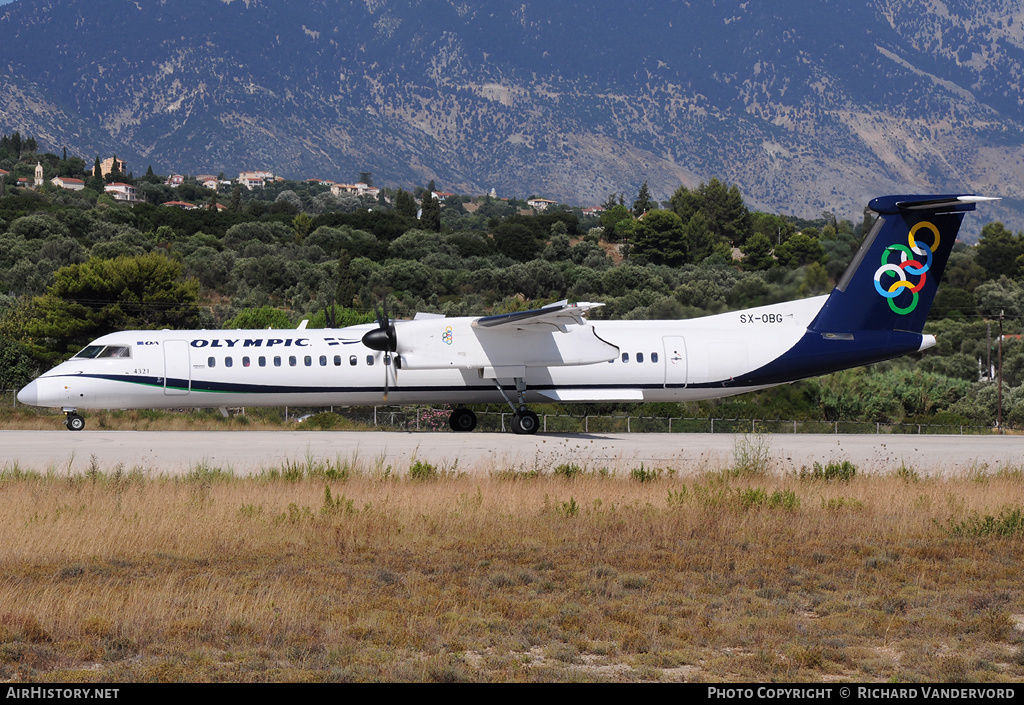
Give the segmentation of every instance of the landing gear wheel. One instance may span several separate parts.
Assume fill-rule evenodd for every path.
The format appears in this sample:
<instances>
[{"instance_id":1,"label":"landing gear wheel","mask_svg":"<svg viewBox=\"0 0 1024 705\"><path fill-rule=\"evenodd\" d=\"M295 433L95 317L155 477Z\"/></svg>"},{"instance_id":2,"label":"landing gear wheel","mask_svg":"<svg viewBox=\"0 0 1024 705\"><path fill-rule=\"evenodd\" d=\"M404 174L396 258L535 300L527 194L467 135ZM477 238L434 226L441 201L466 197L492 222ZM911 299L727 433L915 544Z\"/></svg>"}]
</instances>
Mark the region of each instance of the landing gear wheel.
<instances>
[{"instance_id":1,"label":"landing gear wheel","mask_svg":"<svg viewBox=\"0 0 1024 705\"><path fill-rule=\"evenodd\" d=\"M519 434L528 435L535 434L539 427L539 417L533 412L527 409L523 409L516 413L512 419L512 428L515 433Z\"/></svg>"},{"instance_id":2,"label":"landing gear wheel","mask_svg":"<svg viewBox=\"0 0 1024 705\"><path fill-rule=\"evenodd\" d=\"M457 407L452 412L449 418L449 424L451 429L456 432L470 432L474 430L477 424L477 418L474 412L464 407Z\"/></svg>"},{"instance_id":3,"label":"landing gear wheel","mask_svg":"<svg viewBox=\"0 0 1024 705\"><path fill-rule=\"evenodd\" d=\"M75 413L69 413L66 418L65 424L68 430L75 431L79 431L83 430L85 426L85 422L84 418Z\"/></svg>"}]
</instances>

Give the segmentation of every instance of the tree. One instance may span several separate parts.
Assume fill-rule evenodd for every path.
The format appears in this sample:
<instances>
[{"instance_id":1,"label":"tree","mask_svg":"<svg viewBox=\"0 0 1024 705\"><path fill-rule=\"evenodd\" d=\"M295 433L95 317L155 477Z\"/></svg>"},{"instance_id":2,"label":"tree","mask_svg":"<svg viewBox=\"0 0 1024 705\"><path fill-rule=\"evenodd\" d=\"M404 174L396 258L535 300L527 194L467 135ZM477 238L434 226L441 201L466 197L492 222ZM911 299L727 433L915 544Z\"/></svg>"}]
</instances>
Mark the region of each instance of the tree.
<instances>
[{"instance_id":1,"label":"tree","mask_svg":"<svg viewBox=\"0 0 1024 705\"><path fill-rule=\"evenodd\" d=\"M609 210L617 206L624 206L624 198L622 194L613 192L609 194L602 206L605 211Z\"/></svg>"},{"instance_id":2,"label":"tree","mask_svg":"<svg viewBox=\"0 0 1024 705\"><path fill-rule=\"evenodd\" d=\"M736 185L729 187L713 177L707 184L702 184L697 188L702 200L701 210L708 219L708 228L735 246L741 246L751 232L750 214Z\"/></svg>"},{"instance_id":3,"label":"tree","mask_svg":"<svg viewBox=\"0 0 1024 705\"><path fill-rule=\"evenodd\" d=\"M747 271L762 271L774 267L776 263L772 253L773 249L772 243L764 233L756 233L749 237L740 249L745 254L740 266Z\"/></svg>"},{"instance_id":4,"label":"tree","mask_svg":"<svg viewBox=\"0 0 1024 705\"><path fill-rule=\"evenodd\" d=\"M313 219L306 213L300 213L292 219L292 227L295 233L296 242L302 242L311 231L313 223Z\"/></svg>"},{"instance_id":5,"label":"tree","mask_svg":"<svg viewBox=\"0 0 1024 705\"><path fill-rule=\"evenodd\" d=\"M823 263L825 259L824 249L817 238L809 235L805 232L800 232L793 235L789 240L775 247L775 254L780 264L787 267L794 268L812 263Z\"/></svg>"},{"instance_id":6,"label":"tree","mask_svg":"<svg viewBox=\"0 0 1024 705\"><path fill-rule=\"evenodd\" d=\"M11 340L0 334L0 389L19 389L28 383L37 373L38 364L33 360L26 347L15 341Z\"/></svg>"},{"instance_id":7,"label":"tree","mask_svg":"<svg viewBox=\"0 0 1024 705\"><path fill-rule=\"evenodd\" d=\"M541 245L531 230L524 225L516 223L502 223L496 227L493 233L495 248L502 254L522 262L528 261L536 258L540 251Z\"/></svg>"},{"instance_id":8,"label":"tree","mask_svg":"<svg viewBox=\"0 0 1024 705\"><path fill-rule=\"evenodd\" d=\"M347 250L342 250L339 254L337 268L337 278L335 290L335 300L337 304L345 308L350 308L357 294L357 288L350 271L351 262L351 258Z\"/></svg>"},{"instance_id":9,"label":"tree","mask_svg":"<svg viewBox=\"0 0 1024 705\"><path fill-rule=\"evenodd\" d=\"M270 306L263 306L256 308L244 309L234 317L224 322L223 329L257 329L264 330L269 328L278 329L287 329L293 327L293 323L286 312Z\"/></svg>"},{"instance_id":10,"label":"tree","mask_svg":"<svg viewBox=\"0 0 1024 705\"><path fill-rule=\"evenodd\" d=\"M417 214L417 209L415 201L411 194L410 194L400 187L396 195L395 208L399 215L415 218Z\"/></svg>"},{"instance_id":11,"label":"tree","mask_svg":"<svg viewBox=\"0 0 1024 705\"><path fill-rule=\"evenodd\" d=\"M360 171L359 174L359 182L365 184L370 187L374 186L373 180L373 176L372 172L368 171Z\"/></svg>"},{"instance_id":12,"label":"tree","mask_svg":"<svg viewBox=\"0 0 1024 705\"><path fill-rule=\"evenodd\" d=\"M1021 271L1016 259L1024 254L1024 234L1014 235L999 221L986 224L982 229L981 237L977 246L976 263L984 269L988 279L995 279L1002 275L1013 277L1017 276Z\"/></svg>"},{"instance_id":13,"label":"tree","mask_svg":"<svg viewBox=\"0 0 1024 705\"><path fill-rule=\"evenodd\" d=\"M614 242L616 238L616 226L622 221L628 221L632 220L632 213L623 205L613 205L602 213L600 217L601 226L604 228L604 236L607 241Z\"/></svg>"},{"instance_id":14,"label":"tree","mask_svg":"<svg viewBox=\"0 0 1024 705\"><path fill-rule=\"evenodd\" d=\"M632 212L635 217L639 217L650 210L656 207L651 197L647 181L645 180L636 198L633 203Z\"/></svg>"},{"instance_id":15,"label":"tree","mask_svg":"<svg viewBox=\"0 0 1024 705\"><path fill-rule=\"evenodd\" d=\"M199 325L198 280L183 278L181 264L161 254L152 253L139 256L110 259L93 258L84 263L62 268L55 273L55 281L46 294L32 300L30 313L23 331L36 357L52 360L74 352L101 335L124 329L192 328Z\"/></svg>"},{"instance_id":16,"label":"tree","mask_svg":"<svg viewBox=\"0 0 1024 705\"><path fill-rule=\"evenodd\" d=\"M92 176L98 179L102 179L102 171L100 161L98 155L95 158L94 166Z\"/></svg>"},{"instance_id":17,"label":"tree","mask_svg":"<svg viewBox=\"0 0 1024 705\"><path fill-rule=\"evenodd\" d=\"M735 185L728 187L716 178L712 178L709 182L700 184L694 191L689 191L685 186L681 186L670 196L669 207L687 223L698 211L706 220L707 226L713 233L739 248L752 232L751 214L745 206L740 192ZM770 235L769 240L776 242Z\"/></svg>"},{"instance_id":18,"label":"tree","mask_svg":"<svg viewBox=\"0 0 1024 705\"><path fill-rule=\"evenodd\" d=\"M422 203L421 225L425 228L435 232L439 232L441 228L441 224L440 203L433 197L432 192L428 190L423 194Z\"/></svg>"},{"instance_id":19,"label":"tree","mask_svg":"<svg viewBox=\"0 0 1024 705\"><path fill-rule=\"evenodd\" d=\"M678 266L692 261L689 257L686 228L678 215L671 211L659 211L651 211L642 219L637 221L633 232L631 256L640 256L646 258L651 264Z\"/></svg>"}]
</instances>

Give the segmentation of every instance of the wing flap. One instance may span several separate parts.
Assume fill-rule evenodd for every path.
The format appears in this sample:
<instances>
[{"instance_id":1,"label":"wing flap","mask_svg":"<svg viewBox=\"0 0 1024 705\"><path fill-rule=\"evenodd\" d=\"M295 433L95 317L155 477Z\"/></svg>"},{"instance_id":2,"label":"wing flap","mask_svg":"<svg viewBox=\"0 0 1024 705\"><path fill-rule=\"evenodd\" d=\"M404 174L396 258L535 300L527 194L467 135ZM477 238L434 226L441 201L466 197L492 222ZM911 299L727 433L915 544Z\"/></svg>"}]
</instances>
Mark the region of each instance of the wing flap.
<instances>
[{"instance_id":1,"label":"wing flap","mask_svg":"<svg viewBox=\"0 0 1024 705\"><path fill-rule=\"evenodd\" d=\"M566 325L581 325L585 323L584 316L590 309L605 305L600 303L581 302L570 304L566 299L538 309L481 317L474 320L471 325L475 328L495 328L500 326L517 325L550 324L564 330Z\"/></svg>"},{"instance_id":2,"label":"wing flap","mask_svg":"<svg viewBox=\"0 0 1024 705\"><path fill-rule=\"evenodd\" d=\"M607 401L643 401L643 391L636 389L600 388L594 389L564 389L538 390L538 393L554 401L569 402Z\"/></svg>"}]
</instances>

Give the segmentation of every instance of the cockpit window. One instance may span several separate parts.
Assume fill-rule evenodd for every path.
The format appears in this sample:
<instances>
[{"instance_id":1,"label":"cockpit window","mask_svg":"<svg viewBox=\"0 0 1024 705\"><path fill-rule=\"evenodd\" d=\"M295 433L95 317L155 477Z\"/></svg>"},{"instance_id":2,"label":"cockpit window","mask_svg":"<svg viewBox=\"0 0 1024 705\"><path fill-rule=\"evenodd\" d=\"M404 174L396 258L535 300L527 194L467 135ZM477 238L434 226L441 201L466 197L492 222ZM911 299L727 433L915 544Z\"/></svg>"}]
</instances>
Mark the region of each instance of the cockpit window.
<instances>
[{"instance_id":1,"label":"cockpit window","mask_svg":"<svg viewBox=\"0 0 1024 705\"><path fill-rule=\"evenodd\" d=\"M104 358L131 358L131 351L130 346L107 346L95 357Z\"/></svg>"},{"instance_id":2,"label":"cockpit window","mask_svg":"<svg viewBox=\"0 0 1024 705\"><path fill-rule=\"evenodd\" d=\"M104 346L91 345L82 349L75 357L78 358L86 358L88 359L97 357L102 350Z\"/></svg>"}]
</instances>

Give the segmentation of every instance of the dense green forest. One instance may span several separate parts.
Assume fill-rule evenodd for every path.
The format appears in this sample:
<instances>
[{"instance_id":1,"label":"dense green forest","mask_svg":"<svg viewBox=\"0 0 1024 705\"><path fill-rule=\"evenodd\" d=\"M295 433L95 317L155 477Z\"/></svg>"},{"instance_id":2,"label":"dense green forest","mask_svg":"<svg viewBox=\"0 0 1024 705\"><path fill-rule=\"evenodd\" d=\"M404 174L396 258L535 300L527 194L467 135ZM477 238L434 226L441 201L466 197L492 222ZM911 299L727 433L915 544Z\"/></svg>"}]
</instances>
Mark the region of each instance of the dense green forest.
<instances>
[{"instance_id":1,"label":"dense green forest","mask_svg":"<svg viewBox=\"0 0 1024 705\"><path fill-rule=\"evenodd\" d=\"M534 213L523 200L449 195L442 203L432 197L433 183L410 190L384 188L376 198L336 195L316 181L273 181L253 190L227 183L212 191L190 179L173 189L158 175L100 174L99 161L37 152L35 140L15 134L0 139L0 247L0 389L14 389L103 333L126 328L186 328L287 327L309 318L311 328L369 321L384 292L396 317L420 311L465 315L519 311L563 298L605 302L592 318L687 318L826 293L847 266L872 218L868 211L857 224L825 212L815 222L748 210L737 188L713 179L692 190L681 187L664 203L653 202L645 183L636 195L610 194L597 216L566 205ZM923 354L740 397L696 404L650 405L649 413L856 421L994 424L997 393L985 370L997 365L998 317L1004 312L1003 407L1006 423L1024 426L1024 350L1018 335L1024 310L1024 233L1013 234L1000 223L989 223L977 246L956 245L925 332L937 335L939 345ZM121 203L102 189L110 182L132 183L143 203ZM71 192L49 182L59 176L82 179L85 189ZM32 179L38 163L46 181L39 189L18 186L18 178ZM201 207L190 211L165 204L181 200ZM614 410L615 405L592 405L596 414Z\"/></svg>"}]
</instances>

